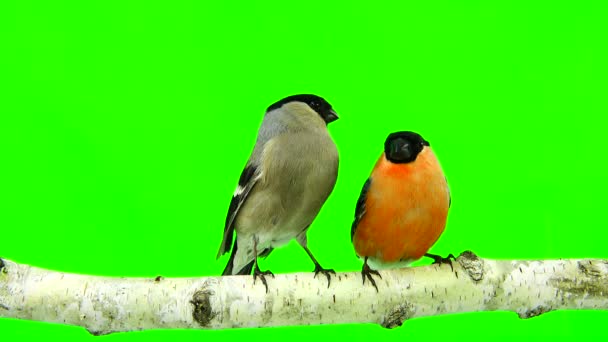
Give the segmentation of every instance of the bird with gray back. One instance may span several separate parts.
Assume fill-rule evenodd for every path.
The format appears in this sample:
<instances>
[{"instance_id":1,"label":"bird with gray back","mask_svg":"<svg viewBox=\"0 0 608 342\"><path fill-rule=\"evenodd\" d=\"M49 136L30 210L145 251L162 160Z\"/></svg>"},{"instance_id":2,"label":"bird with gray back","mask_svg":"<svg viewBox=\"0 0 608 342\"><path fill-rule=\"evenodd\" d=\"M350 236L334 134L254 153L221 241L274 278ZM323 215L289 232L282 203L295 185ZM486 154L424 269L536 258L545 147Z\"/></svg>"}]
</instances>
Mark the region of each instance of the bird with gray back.
<instances>
[{"instance_id":1,"label":"bird with gray back","mask_svg":"<svg viewBox=\"0 0 608 342\"><path fill-rule=\"evenodd\" d=\"M225 225L223 239L216 258L230 251L231 255L222 275L251 274L252 270L254 278L259 277L268 291L265 275L273 275L270 271L261 272L256 259L269 255L273 249L284 245L294 238L310 257L315 266L314 274L323 273L327 278L329 287L331 269L323 269L308 248L306 234L309 227L334 188L338 171L338 151L327 129L328 124L339 118L327 101L316 95L301 94L287 97L271 105L265 113L253 150L239 179L238 185L230 203ZM233 235L236 231L236 238L233 244Z\"/></svg>"}]
</instances>

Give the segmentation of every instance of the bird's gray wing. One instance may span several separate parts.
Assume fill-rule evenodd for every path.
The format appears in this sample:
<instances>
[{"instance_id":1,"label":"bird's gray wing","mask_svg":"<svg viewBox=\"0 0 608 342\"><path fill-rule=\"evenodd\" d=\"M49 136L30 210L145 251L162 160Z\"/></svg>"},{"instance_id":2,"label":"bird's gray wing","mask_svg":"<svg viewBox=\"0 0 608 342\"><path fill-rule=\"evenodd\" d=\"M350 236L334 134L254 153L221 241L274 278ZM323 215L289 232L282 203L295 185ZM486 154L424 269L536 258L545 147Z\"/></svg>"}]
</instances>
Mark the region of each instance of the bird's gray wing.
<instances>
[{"instance_id":1,"label":"bird's gray wing","mask_svg":"<svg viewBox=\"0 0 608 342\"><path fill-rule=\"evenodd\" d=\"M351 241L352 241L356 230L359 223L366 211L366 207L365 205L367 194L369 190L371 183L371 176L364 184L359 197L357 201L355 212L355 216L354 221L351 228Z\"/></svg>"},{"instance_id":2,"label":"bird's gray wing","mask_svg":"<svg viewBox=\"0 0 608 342\"><path fill-rule=\"evenodd\" d=\"M223 239L216 258L220 257L231 250L234 230L234 224L239 210L247 198L247 197L255 185L260 176L257 168L252 164L248 164L242 172L236 189L231 200L228 211L225 224Z\"/></svg>"},{"instance_id":3,"label":"bird's gray wing","mask_svg":"<svg viewBox=\"0 0 608 342\"><path fill-rule=\"evenodd\" d=\"M262 173L260 166L261 160L265 150L269 145L270 141L280 135L290 131L287 125L284 121L284 115L279 108L266 113L258 132L255 145L248 162L239 179L238 186L231 200L226 220L223 239L218 252L217 257L218 258L231 250L234 230L234 224L240 208L243 204L259 179Z\"/></svg>"}]
</instances>

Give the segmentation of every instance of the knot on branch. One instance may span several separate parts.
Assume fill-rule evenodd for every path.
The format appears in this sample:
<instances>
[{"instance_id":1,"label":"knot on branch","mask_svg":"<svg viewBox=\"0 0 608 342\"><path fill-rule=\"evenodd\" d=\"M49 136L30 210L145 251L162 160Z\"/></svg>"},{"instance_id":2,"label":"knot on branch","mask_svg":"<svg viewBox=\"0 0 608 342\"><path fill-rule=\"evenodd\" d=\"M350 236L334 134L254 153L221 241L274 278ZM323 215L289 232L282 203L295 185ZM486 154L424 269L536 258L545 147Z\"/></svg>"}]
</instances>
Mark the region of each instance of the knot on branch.
<instances>
[{"instance_id":1,"label":"knot on branch","mask_svg":"<svg viewBox=\"0 0 608 342\"><path fill-rule=\"evenodd\" d=\"M190 303L194 306L192 315L194 320L202 326L207 327L212 319L215 317L215 313L212 311L210 299L214 294L214 292L207 289L203 289L195 292Z\"/></svg>"},{"instance_id":2,"label":"knot on branch","mask_svg":"<svg viewBox=\"0 0 608 342\"><path fill-rule=\"evenodd\" d=\"M100 336L107 335L113 333L113 331L109 330L91 330L87 329L87 330L91 335L96 336Z\"/></svg>"},{"instance_id":3,"label":"knot on branch","mask_svg":"<svg viewBox=\"0 0 608 342\"><path fill-rule=\"evenodd\" d=\"M407 302L396 306L389 310L387 314L383 318L382 322L380 324L385 328L391 329L397 327L402 326L403 322L412 317L414 313L414 306Z\"/></svg>"},{"instance_id":4,"label":"knot on branch","mask_svg":"<svg viewBox=\"0 0 608 342\"><path fill-rule=\"evenodd\" d=\"M484 263L482 259L477 256L477 255L470 251L465 251L456 259L460 264L467 272L471 278L475 281L479 281L483 279L484 269Z\"/></svg>"},{"instance_id":5,"label":"knot on branch","mask_svg":"<svg viewBox=\"0 0 608 342\"><path fill-rule=\"evenodd\" d=\"M538 316L544 313L551 311L552 309L551 307L539 305L539 306L533 308L525 311L523 312L518 312L518 316L522 319L526 319Z\"/></svg>"}]
</instances>

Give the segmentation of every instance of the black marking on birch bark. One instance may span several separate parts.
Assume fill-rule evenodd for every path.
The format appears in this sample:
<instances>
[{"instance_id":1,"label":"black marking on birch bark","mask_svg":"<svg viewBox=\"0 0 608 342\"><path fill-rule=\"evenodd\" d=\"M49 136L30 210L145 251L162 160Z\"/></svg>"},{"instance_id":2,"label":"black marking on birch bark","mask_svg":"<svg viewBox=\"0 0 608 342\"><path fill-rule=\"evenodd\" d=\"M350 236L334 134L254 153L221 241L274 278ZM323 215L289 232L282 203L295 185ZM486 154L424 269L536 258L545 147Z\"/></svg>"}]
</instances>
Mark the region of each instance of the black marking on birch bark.
<instances>
[{"instance_id":1,"label":"black marking on birch bark","mask_svg":"<svg viewBox=\"0 0 608 342\"><path fill-rule=\"evenodd\" d=\"M7 306L1 303L0 304L0 309L3 309L8 311L10 308Z\"/></svg>"},{"instance_id":2,"label":"black marking on birch bark","mask_svg":"<svg viewBox=\"0 0 608 342\"><path fill-rule=\"evenodd\" d=\"M605 282L597 281L596 278L581 276L574 279L560 278L554 278L549 281L550 284L558 289L562 295L566 293L579 297L592 296L604 296L608 294L608 284Z\"/></svg>"},{"instance_id":3,"label":"black marking on birch bark","mask_svg":"<svg viewBox=\"0 0 608 342\"><path fill-rule=\"evenodd\" d=\"M6 273L4 272L6 272L5 267L5 265L1 257L0 260L0 272Z\"/></svg>"},{"instance_id":4,"label":"black marking on birch bark","mask_svg":"<svg viewBox=\"0 0 608 342\"><path fill-rule=\"evenodd\" d=\"M204 289L205 290L200 290L194 293L193 297L190 303L194 306L192 315L194 320L202 326L207 327L211 321L216 315L212 310L210 301L210 297L214 295L214 292L210 290Z\"/></svg>"},{"instance_id":5,"label":"black marking on birch bark","mask_svg":"<svg viewBox=\"0 0 608 342\"><path fill-rule=\"evenodd\" d=\"M487 296L484 296L483 302L482 302L485 307L486 308L491 311L493 306L494 308L495 304L496 294L496 290L495 290Z\"/></svg>"},{"instance_id":6,"label":"black marking on birch bark","mask_svg":"<svg viewBox=\"0 0 608 342\"><path fill-rule=\"evenodd\" d=\"M467 272L472 279L477 282L483 279L484 269L484 264L483 260L476 255L470 251L465 251L456 259L460 264Z\"/></svg>"},{"instance_id":7,"label":"black marking on birch bark","mask_svg":"<svg viewBox=\"0 0 608 342\"><path fill-rule=\"evenodd\" d=\"M602 297L608 295L608 281L605 281L608 276L608 261L604 260L584 260L577 263L578 271L574 278L554 277L549 279L549 284L557 289L555 294L556 298L560 298L562 304L569 300L576 298L583 299L588 296Z\"/></svg>"},{"instance_id":8,"label":"black marking on birch bark","mask_svg":"<svg viewBox=\"0 0 608 342\"><path fill-rule=\"evenodd\" d=\"M578 262L578 269L585 275L591 277L608 277L608 262L604 260L584 260Z\"/></svg>"},{"instance_id":9,"label":"black marking on birch bark","mask_svg":"<svg viewBox=\"0 0 608 342\"><path fill-rule=\"evenodd\" d=\"M396 306L389 310L380 323L382 327L389 329L395 328L401 326L407 319L411 318L414 314L414 309L413 305L407 302Z\"/></svg>"},{"instance_id":10,"label":"black marking on birch bark","mask_svg":"<svg viewBox=\"0 0 608 342\"><path fill-rule=\"evenodd\" d=\"M519 318L524 319L535 317L547 312L552 311L552 308L546 306L540 305L536 307L525 311L526 312L518 312L518 314Z\"/></svg>"},{"instance_id":11,"label":"black marking on birch bark","mask_svg":"<svg viewBox=\"0 0 608 342\"><path fill-rule=\"evenodd\" d=\"M262 313L261 314L261 321L265 324L271 321L273 315L274 297L270 296L269 295L264 303L264 308Z\"/></svg>"},{"instance_id":12,"label":"black marking on birch bark","mask_svg":"<svg viewBox=\"0 0 608 342\"><path fill-rule=\"evenodd\" d=\"M153 280L157 283L158 283L165 278L163 277L159 275L160 276L158 276Z\"/></svg>"}]
</instances>

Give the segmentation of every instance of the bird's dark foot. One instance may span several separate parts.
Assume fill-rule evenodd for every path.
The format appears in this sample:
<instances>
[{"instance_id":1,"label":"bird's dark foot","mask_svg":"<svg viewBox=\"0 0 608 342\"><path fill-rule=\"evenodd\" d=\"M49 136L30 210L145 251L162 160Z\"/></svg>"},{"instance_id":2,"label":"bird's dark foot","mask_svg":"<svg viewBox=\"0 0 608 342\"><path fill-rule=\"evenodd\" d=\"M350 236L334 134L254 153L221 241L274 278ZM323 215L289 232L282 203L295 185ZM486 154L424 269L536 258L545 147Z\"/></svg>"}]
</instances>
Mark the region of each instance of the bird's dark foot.
<instances>
[{"instance_id":1,"label":"bird's dark foot","mask_svg":"<svg viewBox=\"0 0 608 342\"><path fill-rule=\"evenodd\" d=\"M445 258L438 255L431 254L427 253L425 256L433 259L434 260L433 264L440 264L438 265L445 264L449 264L451 268L452 272L453 271L453 267L452 260L456 260L456 258L452 255L454 254L450 254L446 257Z\"/></svg>"},{"instance_id":2,"label":"bird's dark foot","mask_svg":"<svg viewBox=\"0 0 608 342\"><path fill-rule=\"evenodd\" d=\"M362 274L363 285L364 284L365 284L366 277L375 288L377 292L379 292L378 288L374 279L373 280L373 275L377 275L381 280L382 278L379 272L370 268L367 264L367 259L366 259L363 266L361 274Z\"/></svg>"},{"instance_id":3,"label":"bird's dark foot","mask_svg":"<svg viewBox=\"0 0 608 342\"><path fill-rule=\"evenodd\" d=\"M326 269L322 268L320 264L316 263L315 262L314 276L316 279L316 276L320 273L324 274L327 278L328 282L328 289L330 285L330 281L331 277L330 274L332 274L336 275L335 271L332 269Z\"/></svg>"},{"instance_id":4,"label":"bird's dark foot","mask_svg":"<svg viewBox=\"0 0 608 342\"><path fill-rule=\"evenodd\" d=\"M269 275L273 277L274 279L274 275L271 271L267 270L262 272L259 268L256 262L253 273L254 283L255 284L256 279L259 277L261 280L266 289L266 293L268 293L268 288L267 281L265 276Z\"/></svg>"},{"instance_id":5,"label":"bird's dark foot","mask_svg":"<svg viewBox=\"0 0 608 342\"><path fill-rule=\"evenodd\" d=\"M334 270L332 269L325 269L318 263L316 259L307 247L305 242L300 242L302 241L298 240L300 244L305 251L308 255L315 266L314 272L314 276L316 279L316 276L320 273L324 274L327 278L328 282L328 289L330 285L330 280L331 278L330 273L335 275L336 274Z\"/></svg>"}]
</instances>

